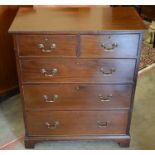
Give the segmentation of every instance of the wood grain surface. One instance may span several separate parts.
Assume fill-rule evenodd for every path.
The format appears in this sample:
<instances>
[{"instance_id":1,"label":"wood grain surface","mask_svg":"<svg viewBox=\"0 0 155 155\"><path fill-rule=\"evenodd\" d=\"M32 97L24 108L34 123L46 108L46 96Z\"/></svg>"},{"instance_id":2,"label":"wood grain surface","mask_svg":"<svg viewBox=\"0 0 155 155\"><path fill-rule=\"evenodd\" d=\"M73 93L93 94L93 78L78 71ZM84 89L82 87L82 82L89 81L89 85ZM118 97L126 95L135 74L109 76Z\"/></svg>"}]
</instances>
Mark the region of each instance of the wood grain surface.
<instances>
[{"instance_id":1,"label":"wood grain surface","mask_svg":"<svg viewBox=\"0 0 155 155\"><path fill-rule=\"evenodd\" d=\"M46 113L42 112L35 112L29 111L31 112L27 112L27 118L28 132L30 136L44 136L61 135L90 135L90 136L94 134L95 135L116 134L125 134L128 121L128 112L126 111L73 111L69 112L65 111L55 111ZM55 122L57 122L57 124L55 128L48 128L45 123L47 123L47 122L52 125L53 127Z\"/></svg>"},{"instance_id":2,"label":"wood grain surface","mask_svg":"<svg viewBox=\"0 0 155 155\"><path fill-rule=\"evenodd\" d=\"M42 110L40 111L47 110L91 110L112 109L129 109L131 100L132 89L132 85L103 85L75 84L58 84L46 85L42 85L38 84L40 85L24 85L23 88L24 94L25 106L27 110ZM48 100L52 102L47 102L44 97L46 94ZM58 97L57 99L53 99L56 94ZM64 92L65 89L65 94Z\"/></svg>"},{"instance_id":3,"label":"wood grain surface","mask_svg":"<svg viewBox=\"0 0 155 155\"><path fill-rule=\"evenodd\" d=\"M134 9L129 7L107 8L101 7L73 8L21 8L8 32L13 33L16 56L22 99L26 134L25 139L25 148L33 148L36 143L45 140L71 140L75 139L84 140L113 140L117 142L122 146L129 146L130 140L130 126L133 107L134 96L136 85L141 43L143 34L145 27L142 21Z\"/></svg>"},{"instance_id":4,"label":"wood grain surface","mask_svg":"<svg viewBox=\"0 0 155 155\"><path fill-rule=\"evenodd\" d=\"M126 59L125 61L122 59L51 59L29 59L27 60L21 60L21 76L23 83L132 83L133 81L134 74L135 70L135 63L136 63L135 59ZM44 69L50 74L51 71L56 68L58 70L56 74L53 76L44 76L46 75L41 73L42 68L43 69Z\"/></svg>"},{"instance_id":5,"label":"wood grain surface","mask_svg":"<svg viewBox=\"0 0 155 155\"><path fill-rule=\"evenodd\" d=\"M145 27L137 13L135 9L133 8L127 7L107 8L103 6L95 6L97 7L79 8L44 8L21 8L18 13L16 17L9 30L9 32L16 33L23 33L23 32L27 33L33 32L31 33L40 32L51 32L49 33L55 32L59 33L66 32L64 33L73 32L81 32L111 30L143 30L146 28Z\"/></svg>"},{"instance_id":6,"label":"wood grain surface","mask_svg":"<svg viewBox=\"0 0 155 155\"><path fill-rule=\"evenodd\" d=\"M18 44L19 56L38 56L51 57L49 56L56 57L76 57L76 53L77 43L76 35L18 35L16 37ZM45 47L41 48L37 47L41 44ZM54 44L56 46L53 48L50 47Z\"/></svg>"}]
</instances>

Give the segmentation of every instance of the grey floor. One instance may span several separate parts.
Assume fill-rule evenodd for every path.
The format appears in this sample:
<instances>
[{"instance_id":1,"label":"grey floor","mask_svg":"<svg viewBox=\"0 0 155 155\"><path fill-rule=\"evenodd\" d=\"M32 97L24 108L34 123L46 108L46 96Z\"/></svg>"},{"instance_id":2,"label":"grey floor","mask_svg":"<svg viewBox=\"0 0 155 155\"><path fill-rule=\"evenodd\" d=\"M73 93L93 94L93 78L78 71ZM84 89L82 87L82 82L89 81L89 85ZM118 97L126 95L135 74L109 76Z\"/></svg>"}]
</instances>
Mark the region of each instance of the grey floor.
<instances>
[{"instance_id":1,"label":"grey floor","mask_svg":"<svg viewBox=\"0 0 155 155\"><path fill-rule=\"evenodd\" d=\"M48 142L44 142L36 144L35 149L40 149L63 150L68 149L75 150L73 149L84 150L90 149L93 150L104 150L111 149L109 150L118 149L155 149L155 68L150 71L149 71L140 77L138 79L138 84L137 86L135 99L133 116L131 126L131 144L129 148L120 148L116 143L112 142L98 142L76 141L66 141ZM16 95L1 103L0 104L0 146L1 146L23 135L24 135L24 129L23 120L22 116L20 99L19 95ZM13 146L7 149L25 149L23 143L24 142L19 142Z\"/></svg>"}]
</instances>

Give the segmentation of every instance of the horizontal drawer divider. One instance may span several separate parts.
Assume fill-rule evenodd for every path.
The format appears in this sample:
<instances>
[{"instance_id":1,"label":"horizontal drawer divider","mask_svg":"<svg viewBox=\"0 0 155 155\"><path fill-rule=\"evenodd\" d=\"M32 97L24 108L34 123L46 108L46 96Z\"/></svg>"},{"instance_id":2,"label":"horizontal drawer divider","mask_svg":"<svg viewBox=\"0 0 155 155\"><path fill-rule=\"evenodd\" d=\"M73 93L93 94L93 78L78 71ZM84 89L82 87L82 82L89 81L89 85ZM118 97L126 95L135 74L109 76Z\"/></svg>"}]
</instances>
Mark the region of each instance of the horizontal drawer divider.
<instances>
[{"instance_id":1,"label":"horizontal drawer divider","mask_svg":"<svg viewBox=\"0 0 155 155\"><path fill-rule=\"evenodd\" d=\"M123 139L123 138L125 139L130 137L129 135L125 134L87 134L83 135L77 134L78 135L74 134L70 134L66 135L65 134L62 134L58 135L46 135L48 136L44 135L38 135L40 136L36 135L32 135L27 137L38 139L37 138L39 139L42 138L45 140L44 138L47 137L49 137L45 139L48 140L49 140L53 138L58 139L60 138L62 140L61 138L65 138L64 141L65 139L70 140L74 139L75 136L75 140L79 140L77 139L82 140L80 139L84 138L84 140L89 139L89 140L93 140L93 136L95 141L96 140L95 137L99 140L100 139L108 139L106 140L111 139L109 140L113 139L117 139L119 138Z\"/></svg>"},{"instance_id":2,"label":"horizontal drawer divider","mask_svg":"<svg viewBox=\"0 0 155 155\"><path fill-rule=\"evenodd\" d=\"M112 58L104 57L106 58L101 57L103 58L99 57L97 58L87 57L73 56L18 56L19 58L19 60L34 59L35 61L36 57L38 59L43 59L41 58L46 59L73 59L77 60L84 59L138 59L138 55L135 57L119 57L115 58L111 57Z\"/></svg>"},{"instance_id":3,"label":"horizontal drawer divider","mask_svg":"<svg viewBox=\"0 0 155 155\"><path fill-rule=\"evenodd\" d=\"M32 111L37 112L41 111L39 112L52 111L50 112L55 111L70 111L74 112L75 110L75 112L80 111L78 112L82 111L86 112L93 111L126 111L130 112L131 109L129 108L124 108L120 109L122 108L119 108L115 109L117 108L113 109L112 108L110 109L65 109L67 110L63 109L64 110L60 109L53 109L55 110L49 109L29 109L25 108L26 113L27 112Z\"/></svg>"},{"instance_id":4,"label":"horizontal drawer divider","mask_svg":"<svg viewBox=\"0 0 155 155\"><path fill-rule=\"evenodd\" d=\"M22 84L27 85L34 85L49 84L85 84L94 85L92 84L99 85L128 85L126 84L134 85L135 83L136 82L131 82L117 83L94 83L96 82L92 83L88 83L74 82L71 83L70 81L70 83L66 82L67 83L61 82L31 82L33 83L29 82L22 82Z\"/></svg>"},{"instance_id":5,"label":"horizontal drawer divider","mask_svg":"<svg viewBox=\"0 0 155 155\"><path fill-rule=\"evenodd\" d=\"M137 84L135 82L131 83L59 83L61 82L57 83L25 83L25 82L21 85L48 85L46 84L50 85L48 84L55 85L61 84L59 85L72 84L70 85L75 84L81 84L94 85L133 85L133 86Z\"/></svg>"}]
</instances>

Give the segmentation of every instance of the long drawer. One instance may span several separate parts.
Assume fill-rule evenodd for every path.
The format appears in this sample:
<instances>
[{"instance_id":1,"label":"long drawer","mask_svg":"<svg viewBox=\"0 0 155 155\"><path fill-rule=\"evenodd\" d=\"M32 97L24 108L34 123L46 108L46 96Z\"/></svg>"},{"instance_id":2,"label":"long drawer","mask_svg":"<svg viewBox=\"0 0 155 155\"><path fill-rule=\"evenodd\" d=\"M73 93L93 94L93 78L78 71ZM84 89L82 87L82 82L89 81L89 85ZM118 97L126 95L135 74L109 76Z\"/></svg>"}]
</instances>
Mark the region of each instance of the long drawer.
<instances>
[{"instance_id":1,"label":"long drawer","mask_svg":"<svg viewBox=\"0 0 155 155\"><path fill-rule=\"evenodd\" d=\"M49 112L51 111L39 112L33 112L31 111L26 113L27 127L28 135L31 136L39 136L37 135L43 136L66 135L90 135L94 134L94 135L115 134L125 134L126 132L127 125L128 121L128 112L126 111L55 111Z\"/></svg>"},{"instance_id":2,"label":"long drawer","mask_svg":"<svg viewBox=\"0 0 155 155\"><path fill-rule=\"evenodd\" d=\"M76 82L81 83L118 83L133 82L134 74L135 70L136 60L134 59L80 59L28 59L26 60L20 60L21 68L21 73L22 81L25 83L72 83Z\"/></svg>"},{"instance_id":3,"label":"long drawer","mask_svg":"<svg viewBox=\"0 0 155 155\"><path fill-rule=\"evenodd\" d=\"M120 34L114 35L81 35L81 45L80 43L81 51L81 57L102 58L100 57L107 58L132 58L137 56L138 49L139 35L137 34Z\"/></svg>"},{"instance_id":4,"label":"long drawer","mask_svg":"<svg viewBox=\"0 0 155 155\"><path fill-rule=\"evenodd\" d=\"M40 85L23 85L24 99L25 103L25 107L31 110L43 110L47 109L56 110L67 110L71 109L76 110L90 110L111 109L118 109L129 108L131 99L132 90L132 86L130 85L99 85L77 84L53 84L49 85L44 84Z\"/></svg>"},{"instance_id":5,"label":"long drawer","mask_svg":"<svg viewBox=\"0 0 155 155\"><path fill-rule=\"evenodd\" d=\"M17 35L16 38L17 38L18 46L19 53L17 54L20 56L36 56L53 57L58 57L56 56L63 57L76 57L76 50L77 46L76 35Z\"/></svg>"}]
</instances>

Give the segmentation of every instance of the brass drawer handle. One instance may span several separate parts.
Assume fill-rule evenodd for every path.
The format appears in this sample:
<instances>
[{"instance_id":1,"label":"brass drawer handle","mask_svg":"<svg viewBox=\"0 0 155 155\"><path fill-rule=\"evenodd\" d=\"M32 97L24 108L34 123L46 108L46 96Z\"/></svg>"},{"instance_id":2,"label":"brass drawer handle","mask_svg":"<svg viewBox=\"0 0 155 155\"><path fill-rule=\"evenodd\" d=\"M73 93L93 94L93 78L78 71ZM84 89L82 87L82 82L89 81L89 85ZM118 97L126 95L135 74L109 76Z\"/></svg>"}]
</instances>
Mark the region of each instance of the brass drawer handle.
<instances>
[{"instance_id":1,"label":"brass drawer handle","mask_svg":"<svg viewBox=\"0 0 155 155\"><path fill-rule=\"evenodd\" d=\"M100 69L100 70L103 74L105 76L111 76L113 73L114 72L117 70L113 68L108 71L110 72L106 72L102 66Z\"/></svg>"},{"instance_id":2,"label":"brass drawer handle","mask_svg":"<svg viewBox=\"0 0 155 155\"><path fill-rule=\"evenodd\" d=\"M51 52L53 51L51 50L56 48L56 43L51 43L50 48L51 49L45 49L45 47L43 43L39 43L41 44L38 44L38 48L42 50L42 52L47 53Z\"/></svg>"},{"instance_id":3,"label":"brass drawer handle","mask_svg":"<svg viewBox=\"0 0 155 155\"><path fill-rule=\"evenodd\" d=\"M52 103L56 101L59 97L56 93L54 96L53 94L53 96L50 100L47 95L43 95L44 101L47 103Z\"/></svg>"},{"instance_id":4,"label":"brass drawer handle","mask_svg":"<svg viewBox=\"0 0 155 155\"><path fill-rule=\"evenodd\" d=\"M45 126L49 129L56 129L59 124L59 121L52 121L51 123L47 122L45 122Z\"/></svg>"},{"instance_id":5,"label":"brass drawer handle","mask_svg":"<svg viewBox=\"0 0 155 155\"><path fill-rule=\"evenodd\" d=\"M101 94L98 95L100 101L103 102L110 102L111 100L110 99L112 96L112 94L107 95L106 97Z\"/></svg>"},{"instance_id":6,"label":"brass drawer handle","mask_svg":"<svg viewBox=\"0 0 155 155\"><path fill-rule=\"evenodd\" d=\"M108 121L97 121L97 127L101 128L105 128L109 126L110 122Z\"/></svg>"},{"instance_id":7,"label":"brass drawer handle","mask_svg":"<svg viewBox=\"0 0 155 155\"><path fill-rule=\"evenodd\" d=\"M112 43L111 47L107 47L104 43L100 45L102 46L100 47L103 47L104 51L107 52L112 52L116 47L117 49L118 45L117 43Z\"/></svg>"},{"instance_id":8,"label":"brass drawer handle","mask_svg":"<svg viewBox=\"0 0 155 155\"><path fill-rule=\"evenodd\" d=\"M42 70L41 68L41 73L45 75L43 76L47 76L52 77L59 71L57 70L59 69L55 68L48 70L43 68Z\"/></svg>"}]
</instances>

